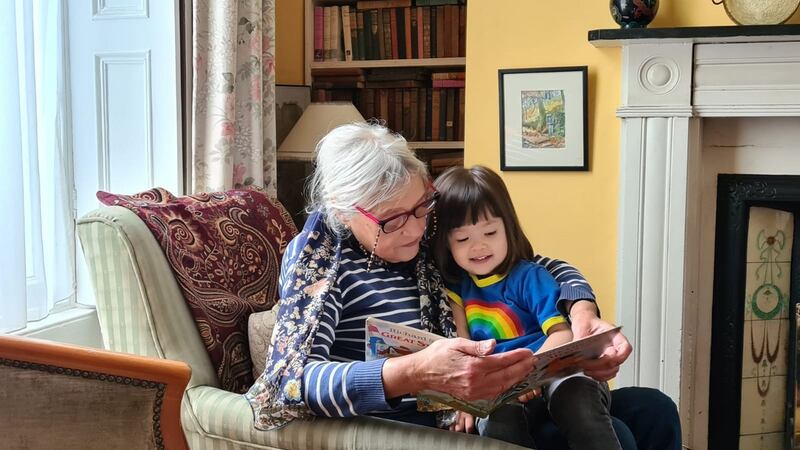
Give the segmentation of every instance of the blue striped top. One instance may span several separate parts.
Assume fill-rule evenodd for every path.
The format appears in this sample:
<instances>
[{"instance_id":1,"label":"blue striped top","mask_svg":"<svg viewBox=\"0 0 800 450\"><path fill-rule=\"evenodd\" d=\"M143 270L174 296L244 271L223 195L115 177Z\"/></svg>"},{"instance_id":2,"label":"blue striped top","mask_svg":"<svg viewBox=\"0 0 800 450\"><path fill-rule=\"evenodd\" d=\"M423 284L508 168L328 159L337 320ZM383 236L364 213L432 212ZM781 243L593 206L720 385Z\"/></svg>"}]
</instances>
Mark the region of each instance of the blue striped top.
<instances>
[{"instance_id":1,"label":"blue striped top","mask_svg":"<svg viewBox=\"0 0 800 450\"><path fill-rule=\"evenodd\" d=\"M331 289L330 301L325 304L319 329L315 337L303 375L304 401L316 415L334 417L345 417L370 414L379 415L416 408L416 401L412 398L388 401L385 397L381 373L384 360L365 361L365 319L370 316L420 329L420 309L417 284L414 275L414 262L397 264L374 262L371 271L366 271L368 256L353 237L342 242L342 254L336 286ZM562 284L559 305L563 300L594 299L591 289L578 271L564 262L538 256L533 259L544 267Z\"/></svg>"}]
</instances>

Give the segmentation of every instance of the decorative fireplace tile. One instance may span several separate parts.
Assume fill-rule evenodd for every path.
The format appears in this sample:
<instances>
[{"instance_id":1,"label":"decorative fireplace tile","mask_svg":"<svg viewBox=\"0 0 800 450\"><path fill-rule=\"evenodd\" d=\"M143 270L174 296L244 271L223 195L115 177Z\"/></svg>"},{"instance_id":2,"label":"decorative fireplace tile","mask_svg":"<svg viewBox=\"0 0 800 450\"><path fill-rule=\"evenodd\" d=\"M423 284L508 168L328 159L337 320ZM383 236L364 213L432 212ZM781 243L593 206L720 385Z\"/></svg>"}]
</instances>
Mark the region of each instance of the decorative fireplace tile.
<instances>
[{"instance_id":1,"label":"decorative fireplace tile","mask_svg":"<svg viewBox=\"0 0 800 450\"><path fill-rule=\"evenodd\" d=\"M791 261L791 254L793 230L793 213L767 208L753 207L750 210L747 251L747 262L762 262L766 261L785 262Z\"/></svg>"},{"instance_id":2,"label":"decorative fireplace tile","mask_svg":"<svg viewBox=\"0 0 800 450\"><path fill-rule=\"evenodd\" d=\"M782 318L788 318L788 313L791 267L791 262L779 262L765 261L763 262L750 262L746 264L745 305L745 320L768 320Z\"/></svg>"},{"instance_id":3,"label":"decorative fireplace tile","mask_svg":"<svg viewBox=\"0 0 800 450\"><path fill-rule=\"evenodd\" d=\"M765 379L749 378L742 380L742 400L740 430L740 435L748 435L778 432L783 432L785 424L786 382L786 376L773 376Z\"/></svg>"},{"instance_id":4,"label":"decorative fireplace tile","mask_svg":"<svg viewBox=\"0 0 800 450\"><path fill-rule=\"evenodd\" d=\"M739 450L783 450L783 441L784 437L783 433L768 433L770 434L741 436Z\"/></svg>"},{"instance_id":5,"label":"decorative fireplace tile","mask_svg":"<svg viewBox=\"0 0 800 450\"><path fill-rule=\"evenodd\" d=\"M789 319L762 321L764 320L746 321L744 328L744 349L742 369L742 378L762 378L777 375L785 376L788 371L788 359Z\"/></svg>"}]
</instances>

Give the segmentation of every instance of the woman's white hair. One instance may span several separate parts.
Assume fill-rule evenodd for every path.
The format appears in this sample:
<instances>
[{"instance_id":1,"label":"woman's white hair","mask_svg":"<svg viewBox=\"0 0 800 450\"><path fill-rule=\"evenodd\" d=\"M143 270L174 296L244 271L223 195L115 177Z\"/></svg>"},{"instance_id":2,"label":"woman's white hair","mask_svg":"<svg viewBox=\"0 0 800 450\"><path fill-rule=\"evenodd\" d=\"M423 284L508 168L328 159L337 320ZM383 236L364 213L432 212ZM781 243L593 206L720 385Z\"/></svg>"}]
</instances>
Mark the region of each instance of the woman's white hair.
<instances>
[{"instance_id":1,"label":"woman's white hair","mask_svg":"<svg viewBox=\"0 0 800 450\"><path fill-rule=\"evenodd\" d=\"M319 143L316 150L316 168L308 186L309 212L320 211L331 229L342 236L349 231L341 220L357 213L355 206L369 210L393 198L400 193L400 189L416 176L427 181L428 173L425 164L417 158L409 148L405 139L384 126L374 123L353 123L340 126L329 132Z\"/></svg>"}]
</instances>

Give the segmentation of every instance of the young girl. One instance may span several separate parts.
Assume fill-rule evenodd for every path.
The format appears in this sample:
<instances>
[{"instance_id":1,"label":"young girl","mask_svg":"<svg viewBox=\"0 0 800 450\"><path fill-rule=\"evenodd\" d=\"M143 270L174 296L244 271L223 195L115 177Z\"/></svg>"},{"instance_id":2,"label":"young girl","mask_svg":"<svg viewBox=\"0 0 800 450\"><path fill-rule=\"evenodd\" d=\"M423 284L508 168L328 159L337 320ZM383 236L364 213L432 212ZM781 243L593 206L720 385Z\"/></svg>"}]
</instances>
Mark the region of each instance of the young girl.
<instances>
[{"instance_id":1,"label":"young girl","mask_svg":"<svg viewBox=\"0 0 800 450\"><path fill-rule=\"evenodd\" d=\"M459 336L476 340L497 339L496 353L524 347L536 353L573 340L567 320L556 309L560 288L545 268L531 261L534 255L531 244L523 233L508 192L501 178L488 168L476 166L470 169L452 167L436 180L435 185L440 195L436 207L437 229L433 248L438 264L447 283ZM544 393L550 415L573 449L621 449L609 415L610 395L607 386L581 374L564 378L550 384ZM477 421L479 434L531 447L535 447L529 427L534 413L529 395L522 399L526 404L512 403L499 408L488 417ZM461 429L474 419L460 412Z\"/></svg>"}]
</instances>

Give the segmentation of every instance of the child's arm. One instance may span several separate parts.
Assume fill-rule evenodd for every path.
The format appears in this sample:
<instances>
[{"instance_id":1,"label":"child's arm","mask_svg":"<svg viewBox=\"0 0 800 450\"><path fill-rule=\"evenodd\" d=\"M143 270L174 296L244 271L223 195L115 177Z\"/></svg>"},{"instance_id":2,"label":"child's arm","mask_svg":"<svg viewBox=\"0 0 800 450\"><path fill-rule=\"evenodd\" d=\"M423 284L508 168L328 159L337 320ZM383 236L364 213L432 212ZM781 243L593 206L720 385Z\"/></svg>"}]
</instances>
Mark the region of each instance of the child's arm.
<instances>
[{"instance_id":1,"label":"child's arm","mask_svg":"<svg viewBox=\"0 0 800 450\"><path fill-rule=\"evenodd\" d=\"M540 353L549 350L558 346L573 341L573 336L571 330L567 323L557 323L559 324L552 325L548 331L548 335L545 341L536 353Z\"/></svg>"},{"instance_id":2,"label":"child's arm","mask_svg":"<svg viewBox=\"0 0 800 450\"><path fill-rule=\"evenodd\" d=\"M458 337L469 339L470 335L465 311L462 305L458 304L454 301L450 300L453 316L454 322L456 326L457 332Z\"/></svg>"}]
</instances>

